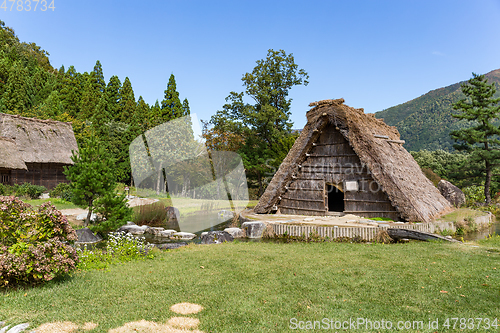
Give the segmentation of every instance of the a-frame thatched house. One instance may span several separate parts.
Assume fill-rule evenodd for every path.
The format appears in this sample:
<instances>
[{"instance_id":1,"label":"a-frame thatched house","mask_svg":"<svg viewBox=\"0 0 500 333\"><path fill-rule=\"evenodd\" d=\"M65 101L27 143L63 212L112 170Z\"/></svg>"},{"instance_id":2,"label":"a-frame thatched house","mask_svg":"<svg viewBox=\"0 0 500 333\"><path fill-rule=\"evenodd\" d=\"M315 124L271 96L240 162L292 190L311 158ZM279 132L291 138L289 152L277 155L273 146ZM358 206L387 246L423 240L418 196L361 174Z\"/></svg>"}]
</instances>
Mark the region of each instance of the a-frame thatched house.
<instances>
[{"instance_id":1,"label":"a-frame thatched house","mask_svg":"<svg viewBox=\"0 0 500 333\"><path fill-rule=\"evenodd\" d=\"M0 182L9 185L27 183L44 186L49 189L53 188L59 183L68 181L62 171L64 166L74 164L71 160L72 150L78 151L77 143L70 123L61 122L50 120L42 120L0 113Z\"/></svg>"},{"instance_id":2,"label":"a-frame thatched house","mask_svg":"<svg viewBox=\"0 0 500 333\"><path fill-rule=\"evenodd\" d=\"M409 221L430 221L452 207L449 203L423 174L412 156L403 148L399 133L396 128L387 125L372 115L345 105L342 98L311 103L312 109L307 112L307 124L270 183L254 210L257 213L268 213L279 210L282 214L313 215L333 215L337 212L349 213L366 217L386 217L395 220L401 219Z\"/></svg>"}]
</instances>

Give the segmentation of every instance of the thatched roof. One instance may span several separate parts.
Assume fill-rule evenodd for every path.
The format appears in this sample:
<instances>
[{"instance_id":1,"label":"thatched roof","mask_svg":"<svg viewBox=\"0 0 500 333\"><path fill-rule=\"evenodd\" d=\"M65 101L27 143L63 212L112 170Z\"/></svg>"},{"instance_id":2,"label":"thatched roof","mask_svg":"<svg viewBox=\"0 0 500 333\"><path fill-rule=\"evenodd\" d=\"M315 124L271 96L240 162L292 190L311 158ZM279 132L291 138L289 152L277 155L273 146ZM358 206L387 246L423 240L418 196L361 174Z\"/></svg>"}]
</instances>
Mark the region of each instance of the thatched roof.
<instances>
[{"instance_id":1,"label":"thatched roof","mask_svg":"<svg viewBox=\"0 0 500 333\"><path fill-rule=\"evenodd\" d=\"M72 128L71 123L60 122L51 120L42 120L14 115L0 113L0 136L14 141L18 150L20 159L26 163L52 163L73 164L70 158L72 151L78 149L75 137ZM4 160L4 154L1 159Z\"/></svg>"},{"instance_id":2,"label":"thatched roof","mask_svg":"<svg viewBox=\"0 0 500 333\"><path fill-rule=\"evenodd\" d=\"M27 170L26 164L24 162L21 157L18 149L14 140L3 137L0 137L0 168L11 169L22 169Z\"/></svg>"},{"instance_id":3,"label":"thatched roof","mask_svg":"<svg viewBox=\"0 0 500 333\"><path fill-rule=\"evenodd\" d=\"M334 124L349 143L362 162L367 165L372 174L373 179L380 185L402 217L409 221L429 221L451 208L447 200L443 197L435 186L424 176L415 160L401 144L400 135L396 128L385 124L383 120L377 119L371 114L365 114L362 109L356 109L343 104L344 99L318 101L309 105L314 107L307 113L307 124L270 183L254 210L258 213L269 213L285 190L285 186L292 180L292 175L298 171L298 165L304 161L307 153L323 128L329 124Z\"/></svg>"}]
</instances>

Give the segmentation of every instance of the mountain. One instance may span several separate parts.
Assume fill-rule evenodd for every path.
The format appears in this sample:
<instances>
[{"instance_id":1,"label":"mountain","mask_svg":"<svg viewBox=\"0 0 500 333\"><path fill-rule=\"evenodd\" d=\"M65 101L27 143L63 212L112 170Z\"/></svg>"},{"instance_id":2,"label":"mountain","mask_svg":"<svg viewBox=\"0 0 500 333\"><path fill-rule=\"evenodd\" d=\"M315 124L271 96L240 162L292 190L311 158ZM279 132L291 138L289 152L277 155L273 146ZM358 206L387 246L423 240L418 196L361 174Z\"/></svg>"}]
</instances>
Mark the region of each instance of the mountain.
<instances>
[{"instance_id":1,"label":"mountain","mask_svg":"<svg viewBox=\"0 0 500 333\"><path fill-rule=\"evenodd\" d=\"M465 97L461 91L460 86L464 81L446 87L433 90L419 97L405 103L375 113L375 118L382 118L389 125L396 126L400 133L402 139L406 141L405 148L410 151L416 151L424 149L431 150L443 149L449 151L453 150L453 141L450 137L449 133L453 130L470 126L465 121L456 119L451 116L452 112L457 112L452 109L452 104ZM500 69L496 69L484 75L490 83L494 83L497 90L496 97L500 96Z\"/></svg>"}]
</instances>

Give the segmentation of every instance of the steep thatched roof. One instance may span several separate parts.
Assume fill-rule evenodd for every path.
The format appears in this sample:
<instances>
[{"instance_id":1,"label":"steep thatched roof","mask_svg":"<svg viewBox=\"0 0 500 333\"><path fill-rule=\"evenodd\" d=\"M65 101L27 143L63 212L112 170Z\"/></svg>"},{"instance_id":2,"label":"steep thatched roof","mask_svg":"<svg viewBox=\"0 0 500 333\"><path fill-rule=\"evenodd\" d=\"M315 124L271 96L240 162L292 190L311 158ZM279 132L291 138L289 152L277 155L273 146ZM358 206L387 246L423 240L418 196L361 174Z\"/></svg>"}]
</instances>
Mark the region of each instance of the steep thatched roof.
<instances>
[{"instance_id":1,"label":"steep thatched roof","mask_svg":"<svg viewBox=\"0 0 500 333\"><path fill-rule=\"evenodd\" d=\"M14 115L0 113L0 136L14 141L16 145L21 160L27 163L52 163L73 164L70 158L72 154L72 150L77 150L77 143L70 123L61 122L50 120L42 120ZM2 155L2 160L4 160L4 155Z\"/></svg>"},{"instance_id":2,"label":"steep thatched roof","mask_svg":"<svg viewBox=\"0 0 500 333\"><path fill-rule=\"evenodd\" d=\"M21 157L14 140L3 137L0 137L0 168L13 169L22 169L27 170L26 164L24 162Z\"/></svg>"},{"instance_id":3,"label":"steep thatched roof","mask_svg":"<svg viewBox=\"0 0 500 333\"><path fill-rule=\"evenodd\" d=\"M323 128L329 124L334 124L349 143L362 162L367 165L374 179L388 196L392 204L407 221L429 221L451 207L449 203L423 174L412 156L402 146L399 133L396 128L386 125L383 120L377 119L372 114L365 114L362 109L357 109L344 105L344 99L318 101L310 104L313 108L307 112L307 124L270 183L254 210L258 213L268 213L277 202L280 195L285 192L285 187L292 179L293 174L297 173L298 165L304 161L307 153Z\"/></svg>"}]
</instances>

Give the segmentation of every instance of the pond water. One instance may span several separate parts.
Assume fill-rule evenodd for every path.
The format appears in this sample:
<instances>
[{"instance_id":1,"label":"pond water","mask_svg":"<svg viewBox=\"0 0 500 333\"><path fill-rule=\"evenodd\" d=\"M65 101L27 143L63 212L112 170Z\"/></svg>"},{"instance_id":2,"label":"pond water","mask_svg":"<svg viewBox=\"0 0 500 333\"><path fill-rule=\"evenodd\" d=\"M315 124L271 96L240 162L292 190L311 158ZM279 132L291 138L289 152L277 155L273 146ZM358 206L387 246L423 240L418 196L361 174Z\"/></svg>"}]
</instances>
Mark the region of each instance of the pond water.
<instances>
[{"instance_id":1,"label":"pond water","mask_svg":"<svg viewBox=\"0 0 500 333\"><path fill-rule=\"evenodd\" d=\"M499 235L500 235L500 223L493 223L492 226L487 229L482 230L480 231L469 233L463 236L463 239L466 240L472 241L484 239L490 235L494 234L495 233Z\"/></svg>"}]
</instances>

